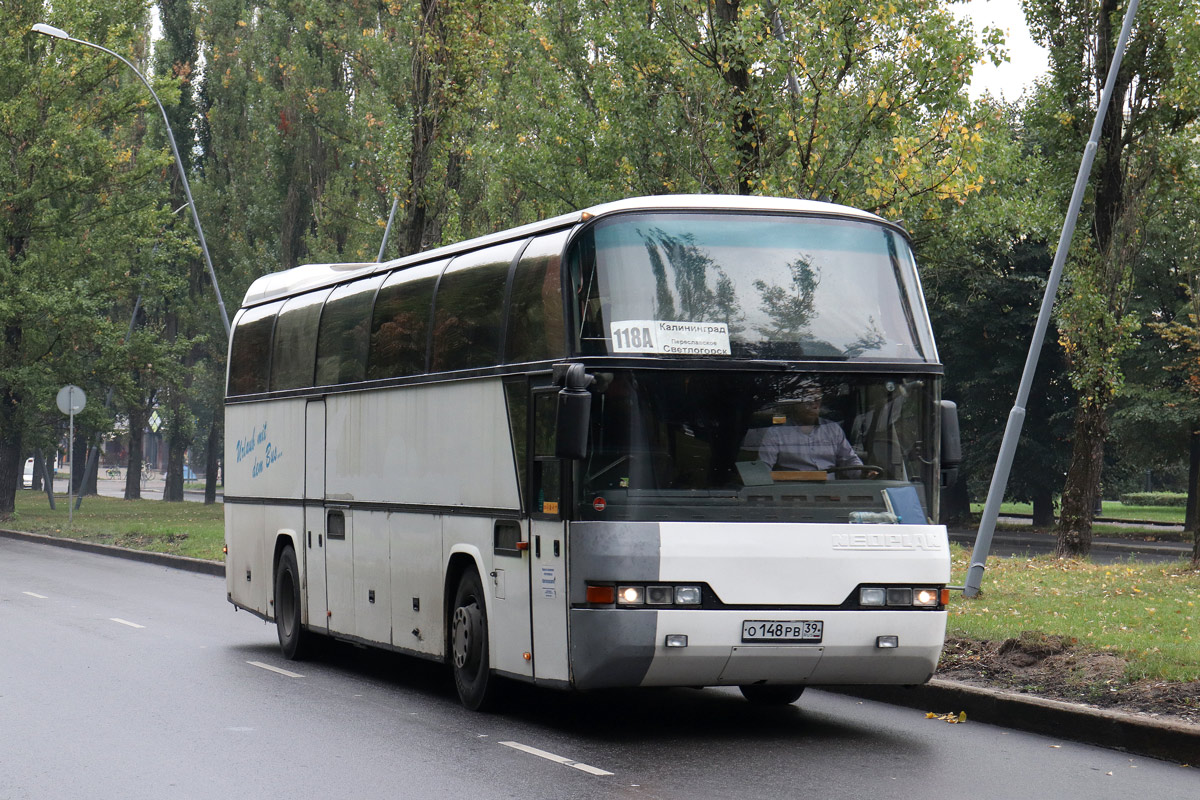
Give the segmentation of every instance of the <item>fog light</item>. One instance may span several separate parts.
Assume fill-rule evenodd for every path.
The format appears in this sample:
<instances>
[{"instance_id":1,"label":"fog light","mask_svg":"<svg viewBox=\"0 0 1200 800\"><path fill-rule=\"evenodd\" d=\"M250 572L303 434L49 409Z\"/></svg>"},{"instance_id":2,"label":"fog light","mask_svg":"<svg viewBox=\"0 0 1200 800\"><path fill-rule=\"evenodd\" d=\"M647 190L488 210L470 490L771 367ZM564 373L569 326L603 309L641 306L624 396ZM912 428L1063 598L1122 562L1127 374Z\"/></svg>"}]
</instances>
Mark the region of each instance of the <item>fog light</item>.
<instances>
[{"instance_id":1,"label":"fog light","mask_svg":"<svg viewBox=\"0 0 1200 800\"><path fill-rule=\"evenodd\" d=\"M668 634L665 638L665 646L669 648L686 648L688 645L688 636L681 634Z\"/></svg>"},{"instance_id":2,"label":"fog light","mask_svg":"<svg viewBox=\"0 0 1200 800\"><path fill-rule=\"evenodd\" d=\"M911 606L913 593L911 588L887 588L886 593L887 605L892 606Z\"/></svg>"},{"instance_id":3,"label":"fog light","mask_svg":"<svg viewBox=\"0 0 1200 800\"><path fill-rule=\"evenodd\" d=\"M860 588L860 605L865 606L881 606L885 605L886 594L884 588Z\"/></svg>"},{"instance_id":4,"label":"fog light","mask_svg":"<svg viewBox=\"0 0 1200 800\"><path fill-rule=\"evenodd\" d=\"M644 597L645 593L644 587L638 586L619 586L617 590L617 602L621 605L642 605L645 601Z\"/></svg>"},{"instance_id":5,"label":"fog light","mask_svg":"<svg viewBox=\"0 0 1200 800\"><path fill-rule=\"evenodd\" d=\"M646 588L646 603L652 605L670 605L672 602L672 587L668 586L650 586Z\"/></svg>"},{"instance_id":6,"label":"fog light","mask_svg":"<svg viewBox=\"0 0 1200 800\"><path fill-rule=\"evenodd\" d=\"M893 649L898 648L898 636L892 635L886 636L878 636L876 640L876 647L880 649Z\"/></svg>"},{"instance_id":7,"label":"fog light","mask_svg":"<svg viewBox=\"0 0 1200 800\"><path fill-rule=\"evenodd\" d=\"M699 605L701 602L701 590L700 586L684 585L686 586L676 586L674 589L674 599L676 604L685 605Z\"/></svg>"},{"instance_id":8,"label":"fog light","mask_svg":"<svg viewBox=\"0 0 1200 800\"><path fill-rule=\"evenodd\" d=\"M920 607L933 607L938 605L939 598L939 594L938 590L930 588L916 589L915 591L912 605Z\"/></svg>"}]
</instances>

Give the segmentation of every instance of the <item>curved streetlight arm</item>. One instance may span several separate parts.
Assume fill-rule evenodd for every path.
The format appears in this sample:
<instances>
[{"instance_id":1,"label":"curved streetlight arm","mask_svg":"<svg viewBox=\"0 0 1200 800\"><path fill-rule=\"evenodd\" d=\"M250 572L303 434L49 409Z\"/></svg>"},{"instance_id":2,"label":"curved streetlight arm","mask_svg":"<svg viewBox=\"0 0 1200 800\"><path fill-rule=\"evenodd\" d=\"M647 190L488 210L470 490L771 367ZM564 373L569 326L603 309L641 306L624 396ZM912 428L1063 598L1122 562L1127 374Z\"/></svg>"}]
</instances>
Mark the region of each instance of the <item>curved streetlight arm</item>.
<instances>
[{"instance_id":1,"label":"curved streetlight arm","mask_svg":"<svg viewBox=\"0 0 1200 800\"><path fill-rule=\"evenodd\" d=\"M131 69L149 91L160 111L166 128L167 136L185 192L208 272L215 292L220 313L227 339L230 335L230 324L194 201L191 194L185 168L181 159L166 112L151 84L131 62L114 51L94 43L72 37L62 30L44 23L38 23L33 26L32 31L45 35L78 43L106 53L118 59Z\"/></svg>"}]
</instances>

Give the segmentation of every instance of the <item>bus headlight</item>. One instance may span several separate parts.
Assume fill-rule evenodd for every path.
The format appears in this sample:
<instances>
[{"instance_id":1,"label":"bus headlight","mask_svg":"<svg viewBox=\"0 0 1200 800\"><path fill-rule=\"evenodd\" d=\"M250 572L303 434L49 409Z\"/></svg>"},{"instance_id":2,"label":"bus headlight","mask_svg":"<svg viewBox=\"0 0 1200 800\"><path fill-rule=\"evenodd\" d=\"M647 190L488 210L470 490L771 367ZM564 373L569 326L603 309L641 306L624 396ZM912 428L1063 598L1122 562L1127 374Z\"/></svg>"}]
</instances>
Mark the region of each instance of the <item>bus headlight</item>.
<instances>
[{"instance_id":1,"label":"bus headlight","mask_svg":"<svg viewBox=\"0 0 1200 800\"><path fill-rule=\"evenodd\" d=\"M912 601L912 605L918 607L932 607L939 605L939 593L937 589L931 588L919 588L914 590Z\"/></svg>"},{"instance_id":2,"label":"bus headlight","mask_svg":"<svg viewBox=\"0 0 1200 800\"><path fill-rule=\"evenodd\" d=\"M649 605L668 605L672 604L672 587L668 586L648 586L646 589L646 603Z\"/></svg>"},{"instance_id":3,"label":"bus headlight","mask_svg":"<svg viewBox=\"0 0 1200 800\"><path fill-rule=\"evenodd\" d=\"M865 587L860 589L859 601L861 606L884 606L886 599L886 590L882 588L872 587Z\"/></svg>"},{"instance_id":4,"label":"bus headlight","mask_svg":"<svg viewBox=\"0 0 1200 800\"><path fill-rule=\"evenodd\" d=\"M701 587L692 585L684 585L674 587L674 599L676 604L681 605L699 605L701 602Z\"/></svg>"},{"instance_id":5,"label":"bus headlight","mask_svg":"<svg viewBox=\"0 0 1200 800\"><path fill-rule=\"evenodd\" d=\"M638 586L619 586L617 590L617 601L619 605L643 605L645 602L645 591L644 587Z\"/></svg>"}]
</instances>

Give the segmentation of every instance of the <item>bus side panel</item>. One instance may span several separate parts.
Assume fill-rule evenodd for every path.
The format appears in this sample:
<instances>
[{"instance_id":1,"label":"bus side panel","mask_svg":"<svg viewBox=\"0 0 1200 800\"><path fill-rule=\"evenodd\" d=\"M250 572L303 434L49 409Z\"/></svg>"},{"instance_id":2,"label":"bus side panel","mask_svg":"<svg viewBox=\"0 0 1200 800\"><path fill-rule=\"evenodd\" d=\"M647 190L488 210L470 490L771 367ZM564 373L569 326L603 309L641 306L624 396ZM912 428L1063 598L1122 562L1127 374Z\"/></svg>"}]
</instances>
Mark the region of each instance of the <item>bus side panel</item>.
<instances>
[{"instance_id":1,"label":"bus side panel","mask_svg":"<svg viewBox=\"0 0 1200 800\"><path fill-rule=\"evenodd\" d=\"M270 565L264 570L265 506L258 504L253 505L224 503L225 527L225 542L228 548L225 567L228 598L230 602L264 616L269 616L273 613L268 606L264 582ZM258 583L254 581L257 573Z\"/></svg>"},{"instance_id":2,"label":"bus side panel","mask_svg":"<svg viewBox=\"0 0 1200 800\"><path fill-rule=\"evenodd\" d=\"M305 399L267 403L237 403L226 406L225 468L225 537L229 552L226 568L229 601L273 619L273 561L275 540L282 530L297 533L305 529L300 502L303 494ZM298 548L298 561L302 566L304 561Z\"/></svg>"},{"instance_id":3,"label":"bus side panel","mask_svg":"<svg viewBox=\"0 0 1200 800\"><path fill-rule=\"evenodd\" d=\"M392 644L397 647L436 656L443 656L444 640L442 635L443 599L442 514L397 513L388 514L388 533L390 541Z\"/></svg>"},{"instance_id":4,"label":"bus side panel","mask_svg":"<svg viewBox=\"0 0 1200 800\"><path fill-rule=\"evenodd\" d=\"M358 509L354 513L355 535L353 555L354 563L354 622L357 636L368 641L390 643L392 639L391 586L389 514L385 512L368 512Z\"/></svg>"},{"instance_id":5,"label":"bus side panel","mask_svg":"<svg viewBox=\"0 0 1200 800\"><path fill-rule=\"evenodd\" d=\"M494 554L493 519L483 517L447 514L443 520L443 544L445 563L456 552L477 553L482 562L480 577L487 603L491 668L513 675L532 678L532 662L525 659L525 653L531 652L528 568L524 559L515 562L516 569L508 567L507 558L497 559Z\"/></svg>"},{"instance_id":6,"label":"bus side panel","mask_svg":"<svg viewBox=\"0 0 1200 800\"><path fill-rule=\"evenodd\" d=\"M491 378L329 396L326 401L328 412L328 448L327 501L361 501L438 506L519 509L514 460L501 379Z\"/></svg>"}]
</instances>

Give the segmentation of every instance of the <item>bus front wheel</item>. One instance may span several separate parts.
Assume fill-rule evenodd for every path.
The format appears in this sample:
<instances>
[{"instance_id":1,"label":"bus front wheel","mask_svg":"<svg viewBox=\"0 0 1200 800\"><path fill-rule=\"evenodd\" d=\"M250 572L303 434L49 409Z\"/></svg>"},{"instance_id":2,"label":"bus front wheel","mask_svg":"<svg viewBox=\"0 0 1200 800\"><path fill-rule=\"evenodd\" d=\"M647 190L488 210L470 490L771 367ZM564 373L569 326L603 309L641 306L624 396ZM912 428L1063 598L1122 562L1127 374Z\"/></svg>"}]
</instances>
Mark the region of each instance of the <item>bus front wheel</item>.
<instances>
[{"instance_id":1,"label":"bus front wheel","mask_svg":"<svg viewBox=\"0 0 1200 800\"><path fill-rule=\"evenodd\" d=\"M304 630L301 614L300 577L297 559L294 548L289 545L281 552L275 576L275 613L278 637L283 656L290 660L298 660L304 657L309 648L310 635Z\"/></svg>"},{"instance_id":2,"label":"bus front wheel","mask_svg":"<svg viewBox=\"0 0 1200 800\"><path fill-rule=\"evenodd\" d=\"M789 705L799 699L803 692L805 687L800 685L762 684L740 685L740 691L746 700L755 705Z\"/></svg>"},{"instance_id":3,"label":"bus front wheel","mask_svg":"<svg viewBox=\"0 0 1200 800\"><path fill-rule=\"evenodd\" d=\"M495 688L489 667L489 649L488 626L485 598L479 576L474 569L467 569L461 577L454 596L450 629L450 655L455 684L462 705L471 710L486 710L495 699Z\"/></svg>"}]
</instances>

